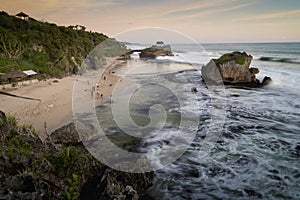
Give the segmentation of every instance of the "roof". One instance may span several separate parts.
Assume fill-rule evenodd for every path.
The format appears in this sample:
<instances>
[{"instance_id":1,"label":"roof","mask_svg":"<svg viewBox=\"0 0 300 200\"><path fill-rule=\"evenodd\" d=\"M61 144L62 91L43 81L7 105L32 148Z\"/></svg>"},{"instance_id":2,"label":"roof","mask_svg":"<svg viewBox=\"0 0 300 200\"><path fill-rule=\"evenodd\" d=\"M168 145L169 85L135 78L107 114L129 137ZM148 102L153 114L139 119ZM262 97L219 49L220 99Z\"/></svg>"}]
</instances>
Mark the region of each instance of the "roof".
<instances>
[{"instance_id":1,"label":"roof","mask_svg":"<svg viewBox=\"0 0 300 200\"><path fill-rule=\"evenodd\" d=\"M28 15L22 12L19 13L15 16L22 17L30 17Z\"/></svg>"},{"instance_id":2,"label":"roof","mask_svg":"<svg viewBox=\"0 0 300 200\"><path fill-rule=\"evenodd\" d=\"M3 75L2 74L2 78L7 78L5 79L14 78L23 78L27 77L27 75L21 71L12 71L14 72L9 72Z\"/></svg>"},{"instance_id":3,"label":"roof","mask_svg":"<svg viewBox=\"0 0 300 200\"><path fill-rule=\"evenodd\" d=\"M23 71L23 73L29 76L31 75L35 75L38 73L32 70L25 70L27 71Z\"/></svg>"}]
</instances>

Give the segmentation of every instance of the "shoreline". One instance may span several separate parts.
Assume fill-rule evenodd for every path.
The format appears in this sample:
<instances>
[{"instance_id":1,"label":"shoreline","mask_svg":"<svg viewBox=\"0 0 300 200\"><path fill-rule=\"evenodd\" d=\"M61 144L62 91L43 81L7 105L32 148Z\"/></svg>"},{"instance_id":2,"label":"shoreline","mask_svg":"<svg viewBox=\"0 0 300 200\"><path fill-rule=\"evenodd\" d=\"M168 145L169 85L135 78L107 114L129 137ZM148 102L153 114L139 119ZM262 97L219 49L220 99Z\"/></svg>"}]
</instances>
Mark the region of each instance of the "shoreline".
<instances>
[{"instance_id":1,"label":"shoreline","mask_svg":"<svg viewBox=\"0 0 300 200\"><path fill-rule=\"evenodd\" d=\"M15 89L10 91L10 93L33 98L41 99L41 102L21 99L11 97L2 95L1 98L0 107L3 112L8 113L16 118L19 124L30 125L38 132L40 137L44 139L48 137L47 134L50 134L54 131L72 122L73 120L72 105L73 85L76 80L76 75L72 75L61 79L51 79ZM99 77L100 81L99 86L97 89L102 91L106 95L111 95L112 87L122 77L110 73L113 68L122 62L125 62L122 60L118 60L118 57L109 57L106 64L107 68L104 73L106 76L106 82L102 83L101 81L101 77Z\"/></svg>"}]
</instances>

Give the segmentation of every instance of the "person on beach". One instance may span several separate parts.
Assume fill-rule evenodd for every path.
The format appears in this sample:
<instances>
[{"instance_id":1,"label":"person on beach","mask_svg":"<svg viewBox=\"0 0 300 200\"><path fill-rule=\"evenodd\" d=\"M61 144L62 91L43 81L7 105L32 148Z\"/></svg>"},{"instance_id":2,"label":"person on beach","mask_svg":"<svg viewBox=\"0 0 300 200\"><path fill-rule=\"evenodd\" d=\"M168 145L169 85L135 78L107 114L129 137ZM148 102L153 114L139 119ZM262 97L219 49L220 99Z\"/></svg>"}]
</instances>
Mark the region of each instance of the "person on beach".
<instances>
[{"instance_id":1,"label":"person on beach","mask_svg":"<svg viewBox=\"0 0 300 200\"><path fill-rule=\"evenodd\" d=\"M103 104L103 94L101 92L100 99L100 104Z\"/></svg>"},{"instance_id":2,"label":"person on beach","mask_svg":"<svg viewBox=\"0 0 300 200\"><path fill-rule=\"evenodd\" d=\"M94 85L91 90L91 96L94 96L95 89Z\"/></svg>"}]
</instances>

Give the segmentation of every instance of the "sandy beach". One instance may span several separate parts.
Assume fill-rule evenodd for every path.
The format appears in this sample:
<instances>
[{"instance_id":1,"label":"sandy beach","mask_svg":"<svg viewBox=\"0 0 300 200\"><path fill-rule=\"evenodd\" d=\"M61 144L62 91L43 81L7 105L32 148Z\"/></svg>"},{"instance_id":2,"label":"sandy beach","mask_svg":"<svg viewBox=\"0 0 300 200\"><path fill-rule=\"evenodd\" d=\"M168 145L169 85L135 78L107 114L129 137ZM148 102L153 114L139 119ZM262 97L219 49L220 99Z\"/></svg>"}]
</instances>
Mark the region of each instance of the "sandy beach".
<instances>
[{"instance_id":1,"label":"sandy beach","mask_svg":"<svg viewBox=\"0 0 300 200\"><path fill-rule=\"evenodd\" d=\"M0 106L1 110L16 117L19 123L22 124L32 125L39 133L42 138L46 137L46 128L49 134L56 129L71 122L72 120L72 104L73 86L76 76L72 76L61 79L52 79L40 82L9 91L9 93L39 99L42 101L37 101L15 98L8 96L1 95ZM120 80L119 76L113 74L112 69L118 64L122 62L122 61L115 58L107 58L107 68L102 77L99 77L99 85L96 89L95 94L99 99L101 93L103 96L103 100L108 100L112 92L113 86L116 82ZM45 130L45 123L47 125Z\"/></svg>"}]
</instances>

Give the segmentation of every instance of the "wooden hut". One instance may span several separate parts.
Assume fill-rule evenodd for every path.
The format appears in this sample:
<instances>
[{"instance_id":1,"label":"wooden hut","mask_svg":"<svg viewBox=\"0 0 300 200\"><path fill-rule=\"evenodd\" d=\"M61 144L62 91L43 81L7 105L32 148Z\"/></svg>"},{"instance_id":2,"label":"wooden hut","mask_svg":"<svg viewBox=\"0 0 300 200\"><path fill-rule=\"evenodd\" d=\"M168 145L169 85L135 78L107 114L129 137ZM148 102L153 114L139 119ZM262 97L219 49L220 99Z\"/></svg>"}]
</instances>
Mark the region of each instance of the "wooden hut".
<instances>
[{"instance_id":1,"label":"wooden hut","mask_svg":"<svg viewBox=\"0 0 300 200\"><path fill-rule=\"evenodd\" d=\"M15 16L17 17L24 20L28 20L29 19L29 15L26 14L22 12L19 13Z\"/></svg>"},{"instance_id":2,"label":"wooden hut","mask_svg":"<svg viewBox=\"0 0 300 200\"><path fill-rule=\"evenodd\" d=\"M9 72L5 74L2 75L2 79L6 79L9 83L14 82L20 81L24 80L27 76L26 74L21 71L12 71L14 72Z\"/></svg>"}]
</instances>

